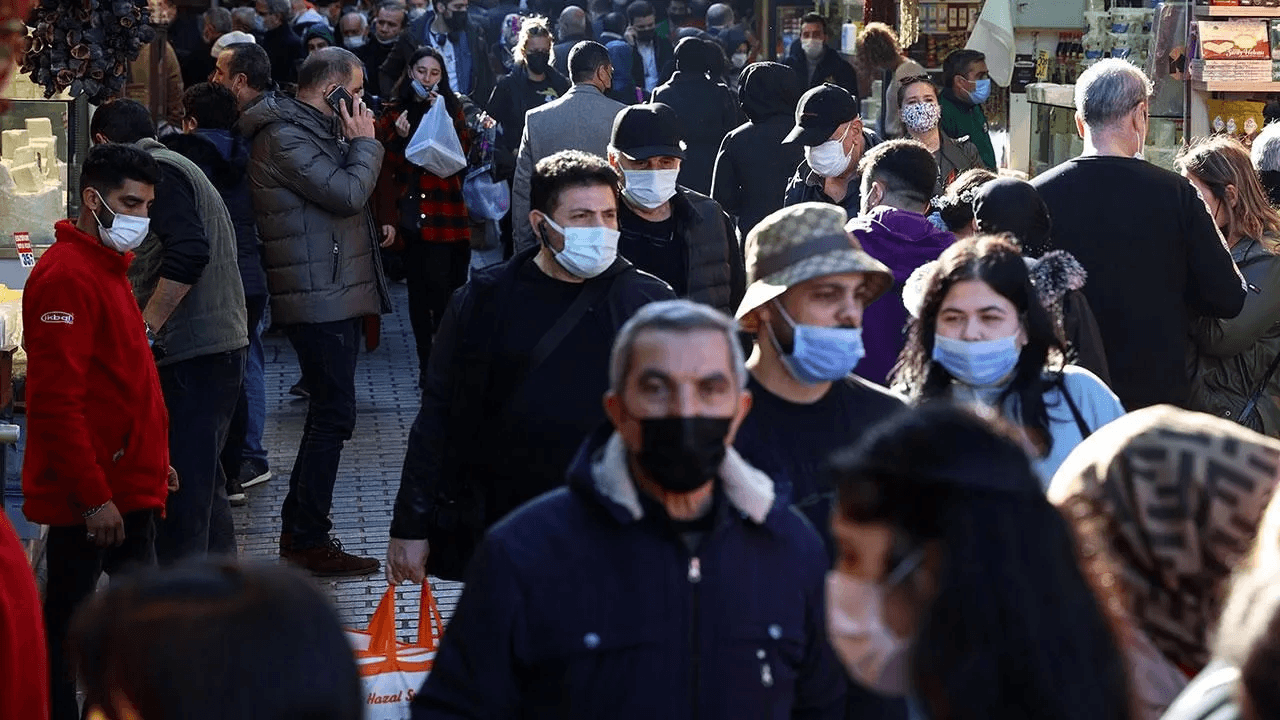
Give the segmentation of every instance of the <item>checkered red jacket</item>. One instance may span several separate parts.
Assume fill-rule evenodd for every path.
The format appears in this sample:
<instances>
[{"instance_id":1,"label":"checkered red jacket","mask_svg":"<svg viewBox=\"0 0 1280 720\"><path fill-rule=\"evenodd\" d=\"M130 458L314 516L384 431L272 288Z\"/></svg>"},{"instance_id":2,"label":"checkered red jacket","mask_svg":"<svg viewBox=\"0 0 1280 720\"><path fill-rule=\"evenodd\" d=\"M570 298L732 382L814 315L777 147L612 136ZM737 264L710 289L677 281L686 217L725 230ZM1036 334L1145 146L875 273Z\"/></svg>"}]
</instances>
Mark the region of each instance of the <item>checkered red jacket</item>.
<instances>
[{"instance_id":1,"label":"checkered red jacket","mask_svg":"<svg viewBox=\"0 0 1280 720\"><path fill-rule=\"evenodd\" d=\"M409 138L399 136L395 129L395 122L404 109L394 104L386 106L377 124L377 137L384 145L386 152L374 194L374 211L379 225L395 225L398 236L410 242L420 239L427 242L470 242L470 218L463 199L462 186L465 169L450 177L441 178L407 161L405 151ZM470 152L471 136L460 109L454 114L454 123L465 154ZM415 126L421 119L422 113L410 108L410 116ZM405 199L412 193L420 197L414 208L405 207L411 202Z\"/></svg>"}]
</instances>

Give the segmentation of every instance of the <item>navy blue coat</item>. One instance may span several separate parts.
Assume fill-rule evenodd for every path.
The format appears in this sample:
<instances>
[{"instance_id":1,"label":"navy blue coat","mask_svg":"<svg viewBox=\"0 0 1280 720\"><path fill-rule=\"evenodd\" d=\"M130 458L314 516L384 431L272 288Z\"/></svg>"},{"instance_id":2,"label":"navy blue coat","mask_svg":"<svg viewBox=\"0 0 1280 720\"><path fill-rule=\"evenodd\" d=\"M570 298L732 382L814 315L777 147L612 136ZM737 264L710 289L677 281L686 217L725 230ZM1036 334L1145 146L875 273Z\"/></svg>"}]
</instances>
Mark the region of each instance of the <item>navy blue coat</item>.
<instances>
[{"instance_id":1,"label":"navy blue coat","mask_svg":"<svg viewBox=\"0 0 1280 720\"><path fill-rule=\"evenodd\" d=\"M426 683L414 700L413 718L570 718L624 720L839 718L843 715L845 678L825 638L824 579L828 562L816 532L798 513L773 499L771 481L737 459L767 489L756 496L763 523L738 506L725 479L714 526L692 555L665 515L624 503L618 493L636 492L627 473L593 473L592 463L602 460L612 429L600 429L587 440L569 472L569 486L540 496L492 527L470 566L466 587Z\"/></svg>"}]
</instances>

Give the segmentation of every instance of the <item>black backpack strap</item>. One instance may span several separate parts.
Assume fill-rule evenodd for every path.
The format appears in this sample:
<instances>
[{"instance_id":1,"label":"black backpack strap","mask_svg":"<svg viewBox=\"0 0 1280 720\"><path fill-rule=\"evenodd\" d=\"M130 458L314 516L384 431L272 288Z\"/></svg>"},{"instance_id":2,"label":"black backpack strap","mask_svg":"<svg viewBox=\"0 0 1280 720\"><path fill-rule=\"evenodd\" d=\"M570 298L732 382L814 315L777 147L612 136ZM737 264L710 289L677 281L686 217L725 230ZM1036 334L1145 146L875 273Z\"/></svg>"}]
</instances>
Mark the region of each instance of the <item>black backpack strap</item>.
<instances>
[{"instance_id":1,"label":"black backpack strap","mask_svg":"<svg viewBox=\"0 0 1280 720\"><path fill-rule=\"evenodd\" d=\"M1065 380L1065 374L1059 377L1059 386L1062 394L1071 412L1083 439L1087 439L1093 432L1089 427L1078 407L1067 388Z\"/></svg>"}]
</instances>

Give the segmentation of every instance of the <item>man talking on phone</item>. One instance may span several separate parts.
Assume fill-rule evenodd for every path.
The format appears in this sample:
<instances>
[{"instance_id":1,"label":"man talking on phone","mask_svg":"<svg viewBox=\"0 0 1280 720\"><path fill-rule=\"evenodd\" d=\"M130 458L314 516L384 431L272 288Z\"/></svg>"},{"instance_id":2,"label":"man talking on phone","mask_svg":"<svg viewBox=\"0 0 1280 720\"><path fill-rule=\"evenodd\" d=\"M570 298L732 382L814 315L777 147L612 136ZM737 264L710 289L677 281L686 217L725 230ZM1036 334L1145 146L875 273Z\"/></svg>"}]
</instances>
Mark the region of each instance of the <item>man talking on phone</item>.
<instances>
[{"instance_id":1,"label":"man talking on phone","mask_svg":"<svg viewBox=\"0 0 1280 720\"><path fill-rule=\"evenodd\" d=\"M362 102L364 74L360 60L348 50L332 47L315 51L299 69L297 99L271 93L247 110L239 122L240 132L253 143L248 170L259 227L274 323L283 326L298 356L304 383L310 393L306 422L282 511L281 556L319 576L354 576L378 572L379 560L345 553L339 540L330 536L329 512L343 444L351 437L356 419L355 375L362 318L391 310L378 247L394 241L394 227L376 229L368 204L383 160L383 148L374 138L374 115Z\"/></svg>"}]
</instances>

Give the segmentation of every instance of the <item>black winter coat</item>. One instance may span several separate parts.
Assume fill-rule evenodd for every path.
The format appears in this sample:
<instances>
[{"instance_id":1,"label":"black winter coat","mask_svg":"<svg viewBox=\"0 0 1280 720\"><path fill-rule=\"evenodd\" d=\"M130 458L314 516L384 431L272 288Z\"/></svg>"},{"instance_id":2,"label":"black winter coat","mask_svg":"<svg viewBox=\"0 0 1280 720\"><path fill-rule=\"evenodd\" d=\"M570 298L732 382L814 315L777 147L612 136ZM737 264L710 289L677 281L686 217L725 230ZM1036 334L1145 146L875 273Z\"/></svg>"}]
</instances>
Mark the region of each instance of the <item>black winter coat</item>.
<instances>
[{"instance_id":1,"label":"black winter coat","mask_svg":"<svg viewBox=\"0 0 1280 720\"><path fill-rule=\"evenodd\" d=\"M236 133L223 130L198 130L196 134L171 134L164 139L165 145L200 166L218 191L230 215L235 230L237 249L237 263L246 298L267 296L267 287L256 223L251 191L246 170L250 151L250 144Z\"/></svg>"},{"instance_id":2,"label":"black winter coat","mask_svg":"<svg viewBox=\"0 0 1280 720\"><path fill-rule=\"evenodd\" d=\"M742 250L736 239L731 221L720 206L712 198L679 186L670 201L676 222L674 234L685 246L687 253L687 298L716 308L730 315L734 313L745 292L746 282ZM619 244L619 253L626 258L628 244L649 241L623 228Z\"/></svg>"},{"instance_id":3,"label":"black winter coat","mask_svg":"<svg viewBox=\"0 0 1280 720\"><path fill-rule=\"evenodd\" d=\"M774 720L842 717L845 680L825 637L824 581L827 559L814 529L784 502L775 502L771 481L732 451L722 467L714 526L692 553L657 503L641 499L630 477L620 439L608 427L593 434L573 462L568 487L555 490L526 505L489 531L470 568L462 597L422 691L413 699L413 718L484 718Z\"/></svg>"},{"instance_id":4,"label":"black winter coat","mask_svg":"<svg viewBox=\"0 0 1280 720\"><path fill-rule=\"evenodd\" d=\"M716 154L726 135L740 123L740 112L733 95L725 85L711 81L705 76L692 75L686 72L676 71L669 81L657 87L653 93L652 102L668 104L676 113L680 120L687 149L679 174L679 184L706 195L710 194Z\"/></svg>"},{"instance_id":5,"label":"black winter coat","mask_svg":"<svg viewBox=\"0 0 1280 720\"><path fill-rule=\"evenodd\" d=\"M562 484L566 469L582 439L605 419L600 399L608 388L608 361L615 333L643 304L675 297L667 284L620 259L601 275L586 283L612 283L608 291L548 358L531 374L524 370L526 390L517 403L494 389L508 379L496 377L495 355L520 269L538 253L537 245L517 254L510 261L473 272L470 280L453 294L437 331L427 369L421 409L410 431L401 483L395 504L390 534L394 538L419 539L427 537L427 521L440 492L456 498L455 488L467 485L482 496L483 524L487 528L524 502ZM580 416L573 426L563 424L564 415ZM566 413L564 407L580 408L580 412ZM565 380L566 367L573 380Z\"/></svg>"},{"instance_id":6,"label":"black winter coat","mask_svg":"<svg viewBox=\"0 0 1280 720\"><path fill-rule=\"evenodd\" d=\"M853 68L840 53L828 46L819 60L812 76L809 75L809 67L807 58L803 51L800 41L796 40L791 45L787 56L784 62L796 72L804 88L809 89L828 82L844 88L857 99L861 98L857 81L857 76Z\"/></svg>"},{"instance_id":7,"label":"black winter coat","mask_svg":"<svg viewBox=\"0 0 1280 720\"><path fill-rule=\"evenodd\" d=\"M838 203L825 194L823 178L814 173L806 161L802 160L787 186L783 206L789 206L805 202L821 202L843 206L851 219L860 213L860 183L856 175L849 180L845 197ZM864 154L873 147L883 142L882 138L872 131L864 129ZM851 163L855 164L859 162L859 158L852 158Z\"/></svg>"},{"instance_id":8,"label":"black winter coat","mask_svg":"<svg viewBox=\"0 0 1280 720\"><path fill-rule=\"evenodd\" d=\"M804 146L797 143L783 145L782 141L792 128L795 105L801 93L799 82L789 68L777 63L755 63L743 70L741 93L743 110L750 121L729 132L720 146L714 169L711 195L736 222L739 240L743 242L751 229L766 216L782 207L787 184L797 166L804 160Z\"/></svg>"}]
</instances>

